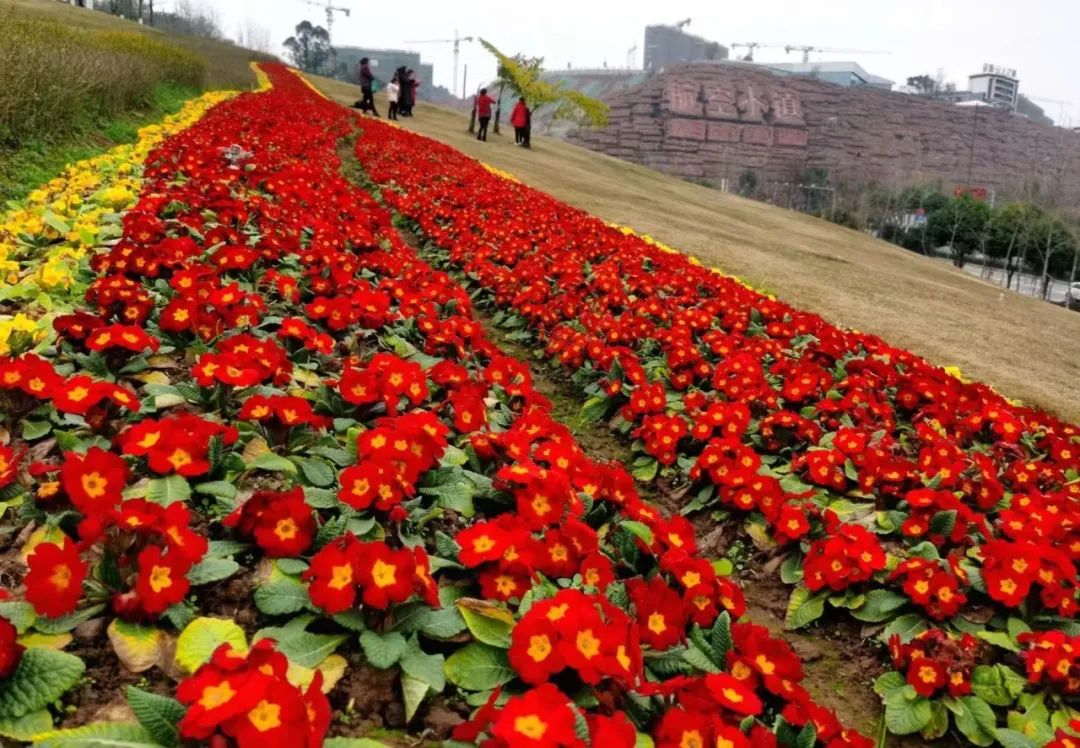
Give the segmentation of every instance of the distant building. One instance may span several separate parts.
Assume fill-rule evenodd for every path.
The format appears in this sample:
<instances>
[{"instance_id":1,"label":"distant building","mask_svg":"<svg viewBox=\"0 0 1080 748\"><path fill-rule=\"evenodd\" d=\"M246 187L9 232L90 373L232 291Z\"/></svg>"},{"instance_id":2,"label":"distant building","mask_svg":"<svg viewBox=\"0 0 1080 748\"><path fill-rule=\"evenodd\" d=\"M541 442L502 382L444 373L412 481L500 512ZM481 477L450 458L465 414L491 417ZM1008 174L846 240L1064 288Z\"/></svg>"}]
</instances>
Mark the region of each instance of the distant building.
<instances>
[{"instance_id":1,"label":"distant building","mask_svg":"<svg viewBox=\"0 0 1080 748\"><path fill-rule=\"evenodd\" d=\"M728 58L728 49L724 45L684 32L680 27L665 25L653 25L645 27L644 44L644 69L651 73L657 73L678 64L703 61L723 60Z\"/></svg>"},{"instance_id":2,"label":"distant building","mask_svg":"<svg viewBox=\"0 0 1080 748\"><path fill-rule=\"evenodd\" d=\"M1019 82L1014 69L1004 68L985 63L981 72L969 76L969 85L967 90L940 91L934 95L938 98L958 104L970 105L975 102L992 106L1011 112L1016 112L1020 103Z\"/></svg>"},{"instance_id":3,"label":"distant building","mask_svg":"<svg viewBox=\"0 0 1080 748\"><path fill-rule=\"evenodd\" d=\"M360 59L368 56L373 73L383 86L390 81L396 69L402 66L413 69L424 87L431 87L433 79L433 65L422 61L419 53L405 50L364 48L348 46L335 47L339 71L344 64L344 73L338 76L355 82Z\"/></svg>"},{"instance_id":4,"label":"distant building","mask_svg":"<svg viewBox=\"0 0 1080 748\"><path fill-rule=\"evenodd\" d=\"M847 61L845 62L801 62L759 63L764 67L782 75L796 75L807 76L844 86L868 86L890 91L895 83L885 78L871 74L861 67L858 63Z\"/></svg>"},{"instance_id":5,"label":"distant building","mask_svg":"<svg viewBox=\"0 0 1080 748\"><path fill-rule=\"evenodd\" d=\"M984 64L982 72L969 76L969 88L970 92L980 97L983 101L1010 111L1016 111L1019 91L1019 80L1016 76L1016 70L988 64Z\"/></svg>"}]
</instances>

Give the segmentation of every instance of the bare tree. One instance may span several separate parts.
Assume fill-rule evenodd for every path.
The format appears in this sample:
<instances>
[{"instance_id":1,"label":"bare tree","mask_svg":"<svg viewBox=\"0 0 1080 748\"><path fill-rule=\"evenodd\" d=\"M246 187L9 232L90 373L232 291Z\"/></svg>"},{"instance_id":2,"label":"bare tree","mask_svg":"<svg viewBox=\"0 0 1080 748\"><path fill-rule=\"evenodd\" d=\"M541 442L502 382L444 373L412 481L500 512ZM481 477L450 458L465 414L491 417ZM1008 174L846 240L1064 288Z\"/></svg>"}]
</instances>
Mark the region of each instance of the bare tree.
<instances>
[{"instance_id":1,"label":"bare tree","mask_svg":"<svg viewBox=\"0 0 1080 748\"><path fill-rule=\"evenodd\" d=\"M268 54L272 52L271 31L249 17L245 17L240 23L237 32L237 44L242 47Z\"/></svg>"}]
</instances>

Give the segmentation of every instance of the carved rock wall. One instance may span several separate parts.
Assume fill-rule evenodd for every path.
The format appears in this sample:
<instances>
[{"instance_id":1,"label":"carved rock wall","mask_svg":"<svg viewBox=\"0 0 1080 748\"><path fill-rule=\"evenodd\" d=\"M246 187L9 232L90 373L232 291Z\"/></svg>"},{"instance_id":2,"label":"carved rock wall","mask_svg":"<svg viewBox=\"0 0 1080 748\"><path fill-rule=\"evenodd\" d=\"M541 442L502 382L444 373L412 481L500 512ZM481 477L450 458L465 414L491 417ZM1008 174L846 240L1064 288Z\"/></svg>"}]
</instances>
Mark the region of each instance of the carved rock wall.
<instances>
[{"instance_id":1,"label":"carved rock wall","mask_svg":"<svg viewBox=\"0 0 1080 748\"><path fill-rule=\"evenodd\" d=\"M865 87L844 87L805 77L784 77L742 63L692 64L670 70L634 88L615 94L611 99L610 126L601 130L579 129L568 137L583 146L685 178L717 182L726 177L733 186L744 171L754 171L759 183L793 181L810 168L825 168L832 182L876 182L892 186L941 181L946 189L969 183L998 191L1003 196L1020 194L1025 185L1036 184L1070 206L1080 204L1080 133L1048 126L986 107L966 107Z\"/></svg>"}]
</instances>

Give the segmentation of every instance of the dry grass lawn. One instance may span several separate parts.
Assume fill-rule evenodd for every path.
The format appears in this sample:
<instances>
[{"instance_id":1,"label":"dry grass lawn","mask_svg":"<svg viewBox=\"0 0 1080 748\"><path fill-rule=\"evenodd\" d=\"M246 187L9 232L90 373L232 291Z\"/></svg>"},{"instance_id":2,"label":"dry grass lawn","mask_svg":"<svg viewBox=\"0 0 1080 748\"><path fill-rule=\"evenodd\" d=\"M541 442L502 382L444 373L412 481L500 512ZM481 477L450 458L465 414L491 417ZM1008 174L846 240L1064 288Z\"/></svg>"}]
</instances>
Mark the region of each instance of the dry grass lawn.
<instances>
[{"instance_id":1,"label":"dry grass lawn","mask_svg":"<svg viewBox=\"0 0 1080 748\"><path fill-rule=\"evenodd\" d=\"M893 245L819 219L716 191L552 139L534 136L532 151L514 147L511 127L482 144L467 133L467 119L462 114L420 102L412 119L399 120L402 126L451 145L569 203L609 221L630 226L802 308L819 313L834 323L878 334L891 343L911 349L937 364L959 366L966 376L992 384L1004 394L1044 408L1075 421L1080 421L1080 314L1010 292L954 269L947 262L922 257ZM315 77L312 81L335 100L349 104L359 97L358 87ZM385 116L385 101L378 102Z\"/></svg>"}]
</instances>

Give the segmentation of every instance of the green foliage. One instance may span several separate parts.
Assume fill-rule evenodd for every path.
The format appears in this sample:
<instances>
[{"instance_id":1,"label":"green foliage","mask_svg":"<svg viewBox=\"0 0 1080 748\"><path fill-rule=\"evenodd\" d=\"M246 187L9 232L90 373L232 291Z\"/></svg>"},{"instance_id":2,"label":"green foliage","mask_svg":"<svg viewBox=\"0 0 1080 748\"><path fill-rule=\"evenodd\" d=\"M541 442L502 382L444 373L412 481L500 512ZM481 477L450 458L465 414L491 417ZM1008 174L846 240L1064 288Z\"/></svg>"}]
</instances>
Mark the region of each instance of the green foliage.
<instances>
[{"instance_id":1,"label":"green foliage","mask_svg":"<svg viewBox=\"0 0 1080 748\"><path fill-rule=\"evenodd\" d=\"M554 106L554 119L571 119L599 127L605 126L608 121L608 106L602 102L570 89L560 83L544 80L542 76L542 58L529 58L519 55L513 57L507 56L486 40L481 39L481 44L496 58L500 77L518 97L524 97L529 108L534 111L543 106Z\"/></svg>"},{"instance_id":2,"label":"green foliage","mask_svg":"<svg viewBox=\"0 0 1080 748\"><path fill-rule=\"evenodd\" d=\"M80 679L85 669L84 663L77 656L64 652L42 647L36 647L26 650L14 672L0 682L0 719L17 719L42 708L58 699Z\"/></svg>"},{"instance_id":3,"label":"green foliage","mask_svg":"<svg viewBox=\"0 0 1080 748\"><path fill-rule=\"evenodd\" d=\"M40 137L88 129L91 122L125 112L151 109L155 102L155 88L162 82L197 90L206 84L207 62L190 51L142 33L75 29L52 20L27 18L8 12L0 12L0 91L0 151L13 150Z\"/></svg>"},{"instance_id":4,"label":"green foliage","mask_svg":"<svg viewBox=\"0 0 1080 748\"><path fill-rule=\"evenodd\" d=\"M305 20L295 26L295 34L287 38L283 44L292 63L299 69L307 73L322 74L331 72L331 63L333 56L329 35L326 29Z\"/></svg>"}]
</instances>

